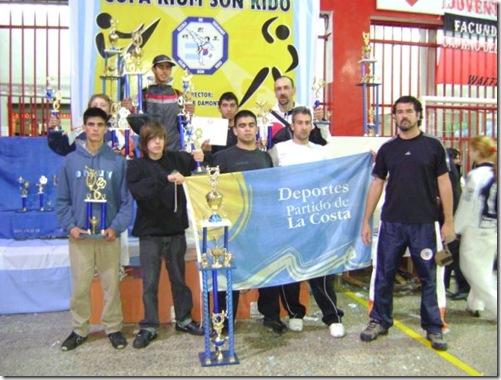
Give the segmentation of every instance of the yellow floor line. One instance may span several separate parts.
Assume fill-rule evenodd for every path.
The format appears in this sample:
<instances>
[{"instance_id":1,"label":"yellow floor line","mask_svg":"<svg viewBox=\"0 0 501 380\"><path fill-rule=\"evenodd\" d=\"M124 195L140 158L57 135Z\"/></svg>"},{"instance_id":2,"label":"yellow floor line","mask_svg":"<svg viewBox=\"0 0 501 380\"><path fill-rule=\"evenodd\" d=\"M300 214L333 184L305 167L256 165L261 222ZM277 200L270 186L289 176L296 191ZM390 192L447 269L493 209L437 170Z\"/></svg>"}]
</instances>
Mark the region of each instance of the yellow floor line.
<instances>
[{"instance_id":1,"label":"yellow floor line","mask_svg":"<svg viewBox=\"0 0 501 380\"><path fill-rule=\"evenodd\" d=\"M425 338L420 335L413 330L409 328L402 323L395 319L394 320L394 326L398 328L411 337L415 339L439 355L471 376L483 376L483 374L477 371L459 359L452 355L444 351L439 351L435 350L431 347L431 343ZM368 301L364 300L364 299L357 296L352 292L347 291L343 293L345 294L359 303L368 308Z\"/></svg>"}]
</instances>

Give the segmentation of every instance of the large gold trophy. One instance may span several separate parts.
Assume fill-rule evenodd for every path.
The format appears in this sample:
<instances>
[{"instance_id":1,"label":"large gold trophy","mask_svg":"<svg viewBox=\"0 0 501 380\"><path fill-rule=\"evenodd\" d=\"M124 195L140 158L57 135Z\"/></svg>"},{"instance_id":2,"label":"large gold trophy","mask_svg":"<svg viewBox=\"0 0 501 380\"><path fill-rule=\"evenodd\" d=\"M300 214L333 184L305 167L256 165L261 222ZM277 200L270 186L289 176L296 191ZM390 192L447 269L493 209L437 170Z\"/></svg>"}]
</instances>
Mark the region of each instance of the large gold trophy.
<instances>
[{"instance_id":1,"label":"large gold trophy","mask_svg":"<svg viewBox=\"0 0 501 380\"><path fill-rule=\"evenodd\" d=\"M106 229L106 206L107 202L104 190L106 187L107 183L102 172L86 166L86 184L88 191L85 201L87 205L87 214L86 227L88 236L101 237L103 236ZM99 204L100 210L99 217L94 214L94 205ZM98 222L100 226L99 230L95 230Z\"/></svg>"},{"instance_id":2,"label":"large gold trophy","mask_svg":"<svg viewBox=\"0 0 501 380\"><path fill-rule=\"evenodd\" d=\"M271 148L271 134L272 130L271 126L268 126L268 116L270 109L266 101L256 101L256 105L258 109L256 116L257 116L259 126L257 140L256 142L259 150L266 151Z\"/></svg>"},{"instance_id":3,"label":"large gold trophy","mask_svg":"<svg viewBox=\"0 0 501 380\"><path fill-rule=\"evenodd\" d=\"M209 182L211 189L206 195L206 200L208 205L212 212L212 213L208 219L209 222L222 222L222 217L218 213L222 205L223 199L223 195L219 192L217 188L218 182L218 177L220 173L219 166L207 168L207 173L209 178Z\"/></svg>"}]
</instances>

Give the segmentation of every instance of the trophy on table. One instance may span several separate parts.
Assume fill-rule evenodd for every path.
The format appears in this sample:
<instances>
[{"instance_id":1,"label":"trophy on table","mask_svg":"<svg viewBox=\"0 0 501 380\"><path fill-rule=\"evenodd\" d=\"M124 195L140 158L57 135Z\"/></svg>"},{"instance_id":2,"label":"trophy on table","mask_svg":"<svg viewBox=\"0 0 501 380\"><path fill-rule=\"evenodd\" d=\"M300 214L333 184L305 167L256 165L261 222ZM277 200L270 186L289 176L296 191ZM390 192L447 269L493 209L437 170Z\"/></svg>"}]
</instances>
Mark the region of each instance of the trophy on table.
<instances>
[{"instance_id":1,"label":"trophy on table","mask_svg":"<svg viewBox=\"0 0 501 380\"><path fill-rule=\"evenodd\" d=\"M39 179L39 182L34 185L38 187L39 203L39 211L45 211L44 204L44 186L47 185L48 181L48 178L42 175Z\"/></svg>"},{"instance_id":2,"label":"trophy on table","mask_svg":"<svg viewBox=\"0 0 501 380\"><path fill-rule=\"evenodd\" d=\"M97 170L86 166L86 185L89 191L87 194L85 201L87 204L87 218L86 223L87 235L95 237L100 237L104 236L104 232L106 229L106 208L107 204L106 195L103 190L106 188L107 182L104 176L104 170ZM99 210L99 217L94 214L94 206L98 206ZM99 230L95 229L99 223Z\"/></svg>"},{"instance_id":3,"label":"trophy on table","mask_svg":"<svg viewBox=\"0 0 501 380\"><path fill-rule=\"evenodd\" d=\"M22 203L22 208L18 211L21 212L26 212L27 210L27 200L28 190L30 183L21 176L21 177L18 178L18 182L20 185L19 190L20 188Z\"/></svg>"},{"instance_id":4,"label":"trophy on table","mask_svg":"<svg viewBox=\"0 0 501 380\"><path fill-rule=\"evenodd\" d=\"M267 101L256 101L256 105L258 109L257 115L258 123L258 130L257 141L256 141L258 149L265 151L271 149L272 133L272 129L271 125L268 125L268 114L270 109L267 105Z\"/></svg>"},{"instance_id":5,"label":"trophy on table","mask_svg":"<svg viewBox=\"0 0 501 380\"><path fill-rule=\"evenodd\" d=\"M326 86L326 82L322 79L318 79L314 76L313 82L312 89L314 93L314 106L313 108L315 109L321 105L321 93L325 87ZM327 120L316 120L318 119L313 120L313 123L320 126L321 125L329 125L331 124L329 120L331 112L327 112L326 114Z\"/></svg>"}]
</instances>

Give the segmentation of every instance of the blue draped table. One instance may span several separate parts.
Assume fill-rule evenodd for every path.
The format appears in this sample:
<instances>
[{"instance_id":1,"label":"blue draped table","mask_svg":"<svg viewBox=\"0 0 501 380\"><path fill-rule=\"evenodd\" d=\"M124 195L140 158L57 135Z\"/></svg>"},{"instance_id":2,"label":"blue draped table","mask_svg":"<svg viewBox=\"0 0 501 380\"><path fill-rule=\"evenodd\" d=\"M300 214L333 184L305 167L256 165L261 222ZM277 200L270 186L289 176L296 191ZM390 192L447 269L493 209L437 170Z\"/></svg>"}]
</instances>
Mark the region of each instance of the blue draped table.
<instances>
[{"instance_id":1,"label":"blue draped table","mask_svg":"<svg viewBox=\"0 0 501 380\"><path fill-rule=\"evenodd\" d=\"M23 213L12 211L4 211L0 213L0 239L34 239L43 238L66 237L68 234L61 229L55 215L54 211L46 211L42 212L38 211L28 211Z\"/></svg>"}]
</instances>

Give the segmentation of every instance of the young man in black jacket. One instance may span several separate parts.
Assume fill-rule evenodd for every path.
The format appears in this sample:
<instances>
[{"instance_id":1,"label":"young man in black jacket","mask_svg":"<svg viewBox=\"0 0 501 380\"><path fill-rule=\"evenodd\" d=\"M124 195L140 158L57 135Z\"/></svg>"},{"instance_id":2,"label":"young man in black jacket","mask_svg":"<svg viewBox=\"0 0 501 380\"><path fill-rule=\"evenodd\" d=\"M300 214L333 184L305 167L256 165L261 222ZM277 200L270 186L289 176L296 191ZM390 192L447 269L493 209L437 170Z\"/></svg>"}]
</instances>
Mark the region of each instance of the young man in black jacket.
<instances>
[{"instance_id":1,"label":"young man in black jacket","mask_svg":"<svg viewBox=\"0 0 501 380\"><path fill-rule=\"evenodd\" d=\"M189 176L196 166L195 159L199 162L203 161L203 152L196 152L193 157L187 152L167 151L167 133L160 123L147 122L141 129L139 144L143 157L129 162L127 173L127 181L130 191L137 203L137 213L132 234L139 237L141 275L143 283L143 300L145 315L140 323L140 330L133 343L134 348L143 348L156 338L159 326L158 307L158 289L162 258L164 258L170 281L177 323L176 330L196 335L203 335L203 330L198 323L192 320L191 311L193 307L192 294L185 281L185 255L187 248L185 230L189 227L186 204L186 198L182 186L185 176Z\"/></svg>"}]
</instances>

